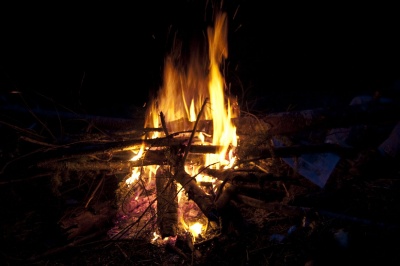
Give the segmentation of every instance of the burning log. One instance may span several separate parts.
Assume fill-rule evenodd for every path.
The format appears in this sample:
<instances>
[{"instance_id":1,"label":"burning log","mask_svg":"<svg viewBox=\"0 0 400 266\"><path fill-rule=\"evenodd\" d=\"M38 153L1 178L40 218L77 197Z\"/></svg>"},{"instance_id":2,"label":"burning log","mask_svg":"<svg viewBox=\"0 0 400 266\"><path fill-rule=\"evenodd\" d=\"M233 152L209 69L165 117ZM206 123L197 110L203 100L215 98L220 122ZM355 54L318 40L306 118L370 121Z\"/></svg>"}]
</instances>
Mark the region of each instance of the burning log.
<instances>
[{"instance_id":1,"label":"burning log","mask_svg":"<svg viewBox=\"0 0 400 266\"><path fill-rule=\"evenodd\" d=\"M266 115L260 118L250 116L235 118L232 120L237 126L237 134L243 138L242 142L246 142L246 136L257 134L262 135L266 138L269 136L294 133L302 130L309 129L334 128L332 127L364 123L368 124L373 123L386 123L392 121L397 121L400 117L400 105L392 104L381 104L377 105L356 105L333 109L319 109L271 114ZM26 162L30 165L34 164L49 165L60 160L65 160L73 158L77 156L110 153L115 153L139 147L143 144L147 146L155 147L178 146L188 140L169 137L164 138L152 139L137 139L125 141L121 141L74 143L70 143L59 145L46 146L37 151L25 156ZM343 152L344 148L330 145L324 145L301 147L283 147L278 149L274 148L274 152L277 157L285 157L307 152L319 152L333 150L333 152ZM212 153L217 153L218 147L214 147L205 145L192 145L189 152ZM260 158L265 158L273 156L268 148L261 151L257 148ZM209 123L203 124L204 121L198 121L198 127L209 126ZM153 162L148 162L148 164L162 164L157 159ZM143 129L143 132L150 130L163 131L163 129ZM21 164L17 167L23 166L22 160L14 160ZM12 162L5 164L4 168L8 167ZM125 119L121 125L126 125ZM257 156L251 155L254 159ZM193 126L193 122L188 123ZM112 120L116 123L120 122Z\"/></svg>"},{"instance_id":2,"label":"burning log","mask_svg":"<svg viewBox=\"0 0 400 266\"><path fill-rule=\"evenodd\" d=\"M232 120L237 127L237 131L239 135L246 135L253 132L264 132L268 131L268 134L275 135L294 133L304 129L327 128L350 126L356 124L378 124L396 121L400 120L400 108L398 102L392 103L380 103L333 107L288 112L272 113L257 117L253 115L249 115L232 118ZM49 117L58 120L63 120L86 121L86 124L104 130L111 130L116 133L134 131L144 133L155 131L162 132L167 128L172 132L176 128L191 130L195 123L182 119L175 121L164 122L163 128L143 128L143 117L130 119L114 118L65 112L57 112L40 108L30 109L12 105L3 105L2 110L17 114L21 113L25 114L32 113L39 117ZM197 128L209 130L212 125L212 121L206 120L199 120Z\"/></svg>"},{"instance_id":3,"label":"burning log","mask_svg":"<svg viewBox=\"0 0 400 266\"><path fill-rule=\"evenodd\" d=\"M214 177L224 181L223 182L218 193L216 203L218 209L222 208L232 199L236 198L237 195L241 194L249 197L262 199L264 201L274 201L281 200L286 196L287 192L285 188L282 184L282 182L291 180L287 177L283 176L275 176L271 174L256 174L254 170L250 172L230 170L205 169L203 173Z\"/></svg>"},{"instance_id":4,"label":"burning log","mask_svg":"<svg viewBox=\"0 0 400 266\"><path fill-rule=\"evenodd\" d=\"M187 157L189 153L194 135L200 118L208 99L206 99L203 104L201 109L198 115L191 134L189 140L188 144L182 154L178 154L178 157L176 163L176 172L174 176L175 180L179 182L185 190L188 195L188 198L194 201L198 206L206 217L211 221L217 221L219 217L218 213L213 201L213 198L205 193L197 184L195 178L191 177L185 170L184 165Z\"/></svg>"},{"instance_id":5,"label":"burning log","mask_svg":"<svg viewBox=\"0 0 400 266\"><path fill-rule=\"evenodd\" d=\"M220 187L220 192L215 204L218 210L220 210L224 208L229 202L236 193L237 191L237 187L232 185L228 183L224 184L226 185Z\"/></svg>"},{"instance_id":6,"label":"burning log","mask_svg":"<svg viewBox=\"0 0 400 266\"><path fill-rule=\"evenodd\" d=\"M183 168L179 167L174 175L174 179L181 184L184 189L188 195L189 200L193 200L198 206L206 217L211 221L218 221L219 215L216 207L213 200L212 196L206 194L198 185L194 177L190 176Z\"/></svg>"},{"instance_id":7,"label":"burning log","mask_svg":"<svg viewBox=\"0 0 400 266\"><path fill-rule=\"evenodd\" d=\"M218 153L220 147L211 145L191 145L191 139L185 138L174 138L173 134L165 138L151 139L136 139L125 141L73 143L58 146L54 145L44 147L37 153L25 157L27 165L36 164L39 168L50 169L66 169L80 171L97 170L128 172L134 167L146 165L170 165L173 161L178 160L176 152L186 147L188 153ZM182 185L191 200L195 202L206 217L212 221L218 220L221 210L233 199L252 206L258 206L264 208L273 208L262 201L258 201L245 195L238 196L238 189L242 193L252 193L253 185L244 185L238 188L237 184L231 183L226 184L220 195L215 199L203 191L193 177L186 173L183 168L178 168L173 175L166 178L162 172L157 175L157 191L160 202L159 212L166 210L169 217L162 216L158 222L163 235L175 235L177 216L175 200L171 203L170 199L176 198L176 190L170 180L174 180ZM260 119L253 117L234 118L238 125L238 133L243 135L256 133L263 135L267 138L275 134L287 134L309 128L330 127L352 123L368 122L379 122L378 115L387 114L385 121L397 118L398 112L387 112L387 110L375 109L374 116L370 116L370 112L362 113L359 108L352 107L335 112L326 110L318 110L268 115ZM241 156L238 163L242 163L246 160L252 161L265 158L278 157L287 157L296 156L304 153L323 152L333 152L345 154L351 150L330 144L282 147L272 147L259 146L246 156ZM143 159L135 162L127 160L114 159L119 155L143 145L161 149L146 151ZM214 176L220 176L224 180L232 173L215 171ZM22 170L21 163L17 167ZM192 132L196 131L196 126Z\"/></svg>"},{"instance_id":8,"label":"burning log","mask_svg":"<svg viewBox=\"0 0 400 266\"><path fill-rule=\"evenodd\" d=\"M288 112L274 113L267 114L259 117L253 116L239 116L231 120L236 125L238 135L245 135L256 132L264 134L267 133L272 136L279 135L285 135L299 132L303 130L324 129L328 129L338 127L345 127L360 124L384 124L396 122L400 119L400 105L396 102L392 103L376 103L334 107L326 108L320 108ZM145 128L144 131L165 131L165 128L187 128L187 130L191 130L196 122L184 121L181 119L177 121L164 122L164 128ZM212 127L212 121L206 120L199 120L197 128L201 129L201 131L209 132Z\"/></svg>"},{"instance_id":9,"label":"burning log","mask_svg":"<svg viewBox=\"0 0 400 266\"><path fill-rule=\"evenodd\" d=\"M177 236L178 218L178 205L177 190L177 186L174 179L167 166L162 166L157 169L156 178L157 207L157 224L161 234L162 238L173 236Z\"/></svg>"},{"instance_id":10,"label":"burning log","mask_svg":"<svg viewBox=\"0 0 400 266\"><path fill-rule=\"evenodd\" d=\"M59 169L67 169L79 171L96 170L110 170L114 172L127 172L133 167L137 167L149 165L162 165L168 162L166 155L166 150L152 150L146 151L142 160L134 161L129 161L130 157L123 160L111 161L112 156L110 153L110 160L103 161L99 160L93 161L68 161L76 157L82 156L79 149L74 150L62 149L66 153L64 154L60 151L49 152L48 159L37 162L38 168ZM275 157L293 157L308 153L314 153L331 152L346 156L354 154L354 149L326 143L315 145L296 145L285 147L264 148L260 147L243 159L238 161L238 164L248 161L253 161ZM204 154L209 153L218 153L221 147L212 145L192 145L189 150L192 153ZM104 155L108 153L101 148L105 146L109 147L110 143L105 145L101 144L92 146L93 151L88 153L93 155L100 154ZM115 149L117 154L119 150L125 151L131 147L129 141L126 147L121 146L124 142L115 143L119 148ZM174 144L168 147L169 150L176 150L180 147ZM164 142L161 138L160 145ZM174 141L171 143L178 143L178 141ZM83 150L87 150L85 147Z\"/></svg>"},{"instance_id":11,"label":"burning log","mask_svg":"<svg viewBox=\"0 0 400 266\"><path fill-rule=\"evenodd\" d=\"M165 163L165 155L163 151L150 151L146 152L146 157L142 160L135 163L122 163L119 161L116 163L110 161L113 155L139 148L143 144L154 148L161 147L166 147L171 150L178 150L187 139L168 138L149 139L147 140L137 139L126 141L115 141L95 143L88 142L84 143L74 143L63 145L52 146L39 149L18 159L11 161L4 165L0 172L0 174L4 173L9 168L18 162L18 168L13 168L13 170L23 169L25 165L30 168L35 165L41 168L49 168L53 169L57 163L74 159L81 159L87 156L99 156L106 159L101 161L106 165L93 164L94 170L105 167L118 168L124 165L129 166L160 165ZM216 146L192 145L189 151L195 153L216 153L220 147ZM83 165L82 170L89 167ZM68 166L78 166L73 163ZM89 161L85 160L82 162L86 163ZM125 160L129 161L130 157Z\"/></svg>"}]
</instances>

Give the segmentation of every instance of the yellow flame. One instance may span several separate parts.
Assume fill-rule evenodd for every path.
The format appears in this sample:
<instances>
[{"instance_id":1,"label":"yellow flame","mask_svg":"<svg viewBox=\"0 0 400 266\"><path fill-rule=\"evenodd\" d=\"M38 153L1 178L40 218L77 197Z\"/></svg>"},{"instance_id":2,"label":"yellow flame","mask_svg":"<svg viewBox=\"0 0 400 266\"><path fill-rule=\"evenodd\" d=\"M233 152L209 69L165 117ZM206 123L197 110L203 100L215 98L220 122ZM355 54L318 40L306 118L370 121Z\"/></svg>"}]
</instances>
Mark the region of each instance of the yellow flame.
<instances>
[{"instance_id":1,"label":"yellow flame","mask_svg":"<svg viewBox=\"0 0 400 266\"><path fill-rule=\"evenodd\" d=\"M133 156L130 160L131 161L136 161L140 159L142 157L144 150L145 145L143 144L142 144L140 149L137 154Z\"/></svg>"},{"instance_id":2,"label":"yellow flame","mask_svg":"<svg viewBox=\"0 0 400 266\"><path fill-rule=\"evenodd\" d=\"M156 128L163 127L160 117L161 111L164 119L168 124L168 134L192 129L193 123L188 122L194 122L202 109L201 120L209 120L213 122L212 132L202 132L197 134L198 140L204 145L210 144L222 147L219 154L210 154L204 155L205 165L194 164L185 166L186 172L192 176L196 175L202 166L211 165L215 168L224 167L231 167L234 157L232 150L237 144L236 128L231 120L237 115L234 111L234 106L225 90L225 81L220 69L228 54L227 38L228 26L227 15L223 13L217 13L214 26L207 29L207 35L208 41L203 42L209 49L192 48L190 55L185 64L181 64L181 56L179 43L171 54L166 57L164 62L163 83L156 96L147 106L145 127ZM201 223L196 223L188 227L182 217L180 217L182 225L196 237L200 234L203 227ZM216 182L210 176L197 175L198 182L212 182L213 186ZM149 138L156 138L161 137L162 132L154 132ZM208 98L207 106L201 109ZM212 137L212 141L206 140ZM133 174L131 180L135 180ZM209 54L204 54L205 50ZM140 151L135 158L139 156Z\"/></svg>"},{"instance_id":3,"label":"yellow flame","mask_svg":"<svg viewBox=\"0 0 400 266\"><path fill-rule=\"evenodd\" d=\"M161 234L160 236L157 232L153 232L153 237L151 241L153 242L156 241L156 240L161 238Z\"/></svg>"},{"instance_id":4,"label":"yellow flame","mask_svg":"<svg viewBox=\"0 0 400 266\"><path fill-rule=\"evenodd\" d=\"M197 222L195 223L190 226L189 225L189 230L194 237L196 237L201 234L203 226L201 223Z\"/></svg>"},{"instance_id":5,"label":"yellow flame","mask_svg":"<svg viewBox=\"0 0 400 266\"><path fill-rule=\"evenodd\" d=\"M129 185L133 183L139 179L140 173L140 168L138 167L134 168L133 167L130 177L124 182Z\"/></svg>"},{"instance_id":6,"label":"yellow flame","mask_svg":"<svg viewBox=\"0 0 400 266\"><path fill-rule=\"evenodd\" d=\"M198 135L198 137L202 144L203 142L204 144L205 138L205 137L203 133L201 131Z\"/></svg>"},{"instance_id":7,"label":"yellow flame","mask_svg":"<svg viewBox=\"0 0 400 266\"><path fill-rule=\"evenodd\" d=\"M193 98L190 106L189 121L196 121L196 118L197 116L195 112L195 106Z\"/></svg>"},{"instance_id":8,"label":"yellow flame","mask_svg":"<svg viewBox=\"0 0 400 266\"><path fill-rule=\"evenodd\" d=\"M233 112L234 106L225 93L224 78L220 70L223 60L227 58L228 54L227 36L228 30L226 13L218 13L215 18L215 22L214 27L207 28L208 46L208 60L203 59L207 56L201 53L202 49L192 49L188 60L188 64L183 66L176 63L181 57L180 51L174 51L165 59L163 79L163 84L155 98L148 109L146 126L151 127L161 127L159 115L162 111L167 122L173 122L182 119L186 121L195 121L205 100L209 98L209 104L203 111L202 119L213 121L213 127L212 144L222 146L220 154L207 156L206 163L209 164L219 163L215 166L228 166L231 162L227 154L229 147L237 147L236 127L233 124L231 119L236 115ZM169 132L188 130L193 128L184 128L168 128ZM182 124L176 123L178 125L182 126ZM200 138L204 137L199 135Z\"/></svg>"},{"instance_id":9,"label":"yellow flame","mask_svg":"<svg viewBox=\"0 0 400 266\"><path fill-rule=\"evenodd\" d=\"M225 12L216 17L215 25L214 29L209 27L208 32L210 67L210 75L209 90L212 116L213 118L213 145L220 145L223 147L218 157L220 158L208 158L213 160L208 162L210 164L218 161L223 164L227 164L225 157L230 144L237 146L236 133L236 129L231 120L232 116L231 109L231 104L228 98L227 107L225 106L224 80L220 70L220 65L224 59L226 59L228 55L227 44L227 18Z\"/></svg>"}]
</instances>

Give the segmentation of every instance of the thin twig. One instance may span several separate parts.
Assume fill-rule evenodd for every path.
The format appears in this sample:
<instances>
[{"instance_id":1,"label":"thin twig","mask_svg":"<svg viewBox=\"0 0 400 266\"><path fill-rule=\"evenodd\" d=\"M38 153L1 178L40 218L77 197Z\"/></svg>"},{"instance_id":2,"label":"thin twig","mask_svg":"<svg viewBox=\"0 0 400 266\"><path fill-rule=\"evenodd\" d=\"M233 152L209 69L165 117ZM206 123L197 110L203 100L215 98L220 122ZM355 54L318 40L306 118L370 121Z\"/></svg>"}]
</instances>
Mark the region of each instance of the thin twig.
<instances>
[{"instance_id":1,"label":"thin twig","mask_svg":"<svg viewBox=\"0 0 400 266\"><path fill-rule=\"evenodd\" d=\"M8 123L3 121L0 121L0 124L4 125L11 128L21 132L23 132L27 134L33 135L37 137L43 138L43 137L30 130L19 127Z\"/></svg>"},{"instance_id":2,"label":"thin twig","mask_svg":"<svg viewBox=\"0 0 400 266\"><path fill-rule=\"evenodd\" d=\"M94 197L95 194L98 190L100 186L104 183L105 176L104 173L101 179L96 187L90 196L86 204L85 203L85 208L87 208L89 204Z\"/></svg>"},{"instance_id":3,"label":"thin twig","mask_svg":"<svg viewBox=\"0 0 400 266\"><path fill-rule=\"evenodd\" d=\"M183 166L185 162L187 157L190 150L191 144L195 134L197 125L204 110L206 103L207 105L208 99L209 98L206 98L200 110L200 111L197 116L194 126L192 130L192 132L189 139L188 144L186 147L184 155L181 162L182 166Z\"/></svg>"},{"instance_id":4,"label":"thin twig","mask_svg":"<svg viewBox=\"0 0 400 266\"><path fill-rule=\"evenodd\" d=\"M25 100L21 95L20 93L20 95L22 100L27 107L28 108L27 110L38 122L39 123L43 126L45 130L49 133L51 137L55 140L58 139L55 136L47 126L47 125L44 124L40 118L39 120L39 118L31 109L28 105Z\"/></svg>"},{"instance_id":5,"label":"thin twig","mask_svg":"<svg viewBox=\"0 0 400 266\"><path fill-rule=\"evenodd\" d=\"M59 145L56 145L40 141L32 139L32 138L21 136L20 139L28 142L44 146L55 148L59 147Z\"/></svg>"},{"instance_id":6,"label":"thin twig","mask_svg":"<svg viewBox=\"0 0 400 266\"><path fill-rule=\"evenodd\" d=\"M165 118L165 117L162 111L160 113L160 117L163 130L166 136L169 136L168 130L166 125Z\"/></svg>"}]
</instances>

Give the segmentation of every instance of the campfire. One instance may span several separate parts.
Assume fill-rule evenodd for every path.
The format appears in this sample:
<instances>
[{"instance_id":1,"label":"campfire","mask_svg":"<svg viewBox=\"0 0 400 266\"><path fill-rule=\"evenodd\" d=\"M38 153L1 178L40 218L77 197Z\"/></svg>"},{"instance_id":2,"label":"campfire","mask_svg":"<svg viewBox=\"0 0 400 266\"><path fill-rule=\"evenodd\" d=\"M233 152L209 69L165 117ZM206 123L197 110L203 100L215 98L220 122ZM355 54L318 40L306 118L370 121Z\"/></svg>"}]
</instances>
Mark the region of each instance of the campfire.
<instances>
[{"instance_id":1,"label":"campfire","mask_svg":"<svg viewBox=\"0 0 400 266\"><path fill-rule=\"evenodd\" d=\"M202 40L189 45L175 36L171 50L164 57L162 82L156 94L129 118L79 114L40 97L40 105L16 89L1 99L0 130L4 144L0 142L0 186L2 198L2 221L4 248L1 258L7 261L49 264L54 256L67 254L66 264L80 263L83 257L91 257L89 264L123 264L204 265L225 263L247 265L304 265L314 262L329 262L339 254L348 254L358 250L349 248L357 237L363 242L368 234L373 235L372 241L364 243L361 254L369 253L387 257L398 250L387 244L379 249L375 243L387 242L389 236L397 240L400 231L396 214L399 210L399 172L386 172L373 180L357 179L349 175L350 164L364 147L354 148L327 142L326 135L329 130L362 124L385 125L398 121L400 105L342 106L270 113L252 113L245 100L239 101L225 75L226 61L228 57L228 14L221 11L213 13L212 24L206 28ZM121 260L110 263L107 258L111 254ZM74 259L68 257L72 251L76 251ZM322 257L329 253L328 260Z\"/></svg>"},{"instance_id":2,"label":"campfire","mask_svg":"<svg viewBox=\"0 0 400 266\"><path fill-rule=\"evenodd\" d=\"M232 120L239 115L239 108L235 98L230 95L221 71L224 61L228 55L227 38L228 30L226 13L221 12L216 15L214 26L207 29L208 50L198 46L192 48L192 52L185 65L179 62L180 48L178 44L165 60L163 84L155 98L148 104L144 128L162 128L162 131L149 132L143 138L156 140L161 138L179 141L180 145L175 150L163 147L153 147L145 142L133 150L132 161L139 161L151 151L163 151L165 157L162 164L134 167L130 176L120 185L119 194L121 207L117 217L117 227L110 230L110 237L127 238L143 236L152 241L174 237L180 234L190 233L194 239L205 239L219 228L218 221L217 195L223 187L222 181L203 172L204 169L231 169L236 159L235 149L238 143L235 126ZM214 148L215 152L203 153L192 152L190 147L204 147ZM129 230L123 231L130 223ZM208 55L201 52L208 51Z\"/></svg>"}]
</instances>

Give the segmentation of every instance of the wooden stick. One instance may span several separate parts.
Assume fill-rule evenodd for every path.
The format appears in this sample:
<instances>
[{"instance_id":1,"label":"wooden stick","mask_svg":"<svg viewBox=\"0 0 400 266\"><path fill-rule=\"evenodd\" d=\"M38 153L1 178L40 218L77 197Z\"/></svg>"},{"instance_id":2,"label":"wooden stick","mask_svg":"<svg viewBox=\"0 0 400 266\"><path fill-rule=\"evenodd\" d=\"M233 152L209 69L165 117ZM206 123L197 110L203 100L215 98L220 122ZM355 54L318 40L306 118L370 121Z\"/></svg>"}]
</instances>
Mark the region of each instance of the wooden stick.
<instances>
[{"instance_id":1,"label":"wooden stick","mask_svg":"<svg viewBox=\"0 0 400 266\"><path fill-rule=\"evenodd\" d=\"M178 207L177 186L168 166L161 166L157 169L156 178L156 183L157 205L157 223L160 233L163 238L171 236L176 236L178 228Z\"/></svg>"},{"instance_id":2,"label":"wooden stick","mask_svg":"<svg viewBox=\"0 0 400 266\"><path fill-rule=\"evenodd\" d=\"M98 190L100 186L104 183L105 176L104 173L101 179L98 183L96 187L92 193L91 194L86 204L85 205L85 209L86 209L91 201L94 197L94 196Z\"/></svg>"},{"instance_id":3,"label":"wooden stick","mask_svg":"<svg viewBox=\"0 0 400 266\"><path fill-rule=\"evenodd\" d=\"M212 197L207 195L197 184L194 177L192 177L188 174L182 169L179 169L177 173L174 175L174 179L181 184L183 188L184 188L188 195L189 200L193 200L198 206L207 218L212 221L218 221L219 215L216 207L214 204Z\"/></svg>"}]
</instances>

